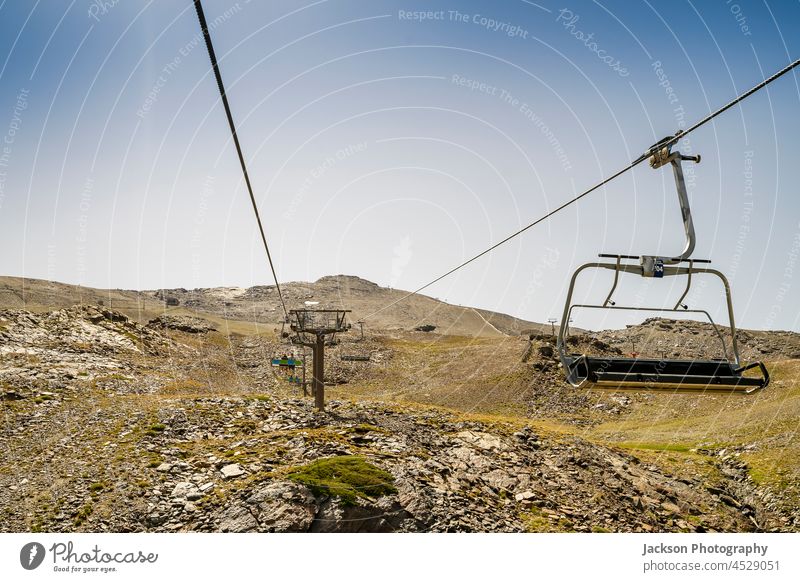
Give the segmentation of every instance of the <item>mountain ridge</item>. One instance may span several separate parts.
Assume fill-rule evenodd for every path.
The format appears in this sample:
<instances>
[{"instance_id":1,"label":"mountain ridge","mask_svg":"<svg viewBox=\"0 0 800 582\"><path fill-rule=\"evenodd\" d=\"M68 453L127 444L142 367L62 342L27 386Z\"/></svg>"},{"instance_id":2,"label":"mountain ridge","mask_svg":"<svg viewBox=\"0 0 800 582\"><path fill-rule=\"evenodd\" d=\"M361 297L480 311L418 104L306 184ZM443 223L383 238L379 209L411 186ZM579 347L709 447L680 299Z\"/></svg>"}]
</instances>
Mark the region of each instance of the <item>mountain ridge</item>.
<instances>
[{"instance_id":1,"label":"mountain ridge","mask_svg":"<svg viewBox=\"0 0 800 582\"><path fill-rule=\"evenodd\" d=\"M354 323L370 315L368 324L378 329L410 330L422 325L434 325L439 334L483 336L516 335L527 332L542 332L550 329L550 325L526 320L490 310L456 305L422 294L413 295L398 304L390 305L409 292L385 287L357 276L339 274L320 277L314 282L294 281L281 284L281 289L287 309L312 307L305 302L313 302L313 306L353 310L349 321ZM43 311L81 304L100 304L117 309L140 320L166 308L183 308L224 318L267 324L280 324L284 318L275 285L259 285L248 287L169 288L149 290L101 289L46 280L0 276L0 308L14 308Z\"/></svg>"}]
</instances>

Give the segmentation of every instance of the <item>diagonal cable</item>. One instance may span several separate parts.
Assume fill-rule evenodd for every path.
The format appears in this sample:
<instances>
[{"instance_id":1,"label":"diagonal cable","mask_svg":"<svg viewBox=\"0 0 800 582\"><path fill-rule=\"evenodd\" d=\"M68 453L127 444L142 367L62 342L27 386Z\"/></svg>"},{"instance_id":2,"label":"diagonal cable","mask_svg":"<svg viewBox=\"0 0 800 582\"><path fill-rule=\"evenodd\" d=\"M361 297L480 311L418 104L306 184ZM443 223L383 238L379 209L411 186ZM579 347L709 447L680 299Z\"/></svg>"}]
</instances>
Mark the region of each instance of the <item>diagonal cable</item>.
<instances>
[{"instance_id":1,"label":"diagonal cable","mask_svg":"<svg viewBox=\"0 0 800 582\"><path fill-rule=\"evenodd\" d=\"M243 173L245 181L261 237L267 256L280 301L284 312L285 318L288 319L288 313L269 248L253 191L242 150L238 138L236 127L234 122L224 86L207 24L202 6L201 0L194 0L194 3L218 87Z\"/></svg>"},{"instance_id":2,"label":"diagonal cable","mask_svg":"<svg viewBox=\"0 0 800 582\"><path fill-rule=\"evenodd\" d=\"M500 246L513 239L615 179L633 168L663 148L668 147L676 143L683 137L705 124L759 90L800 65L800 58L777 72L688 128L687 130L678 132L661 140L652 146L638 158L609 177L605 179L524 227L422 286L407 293L377 310L362 318L362 321L374 316L420 292L494 250Z\"/></svg>"}]
</instances>

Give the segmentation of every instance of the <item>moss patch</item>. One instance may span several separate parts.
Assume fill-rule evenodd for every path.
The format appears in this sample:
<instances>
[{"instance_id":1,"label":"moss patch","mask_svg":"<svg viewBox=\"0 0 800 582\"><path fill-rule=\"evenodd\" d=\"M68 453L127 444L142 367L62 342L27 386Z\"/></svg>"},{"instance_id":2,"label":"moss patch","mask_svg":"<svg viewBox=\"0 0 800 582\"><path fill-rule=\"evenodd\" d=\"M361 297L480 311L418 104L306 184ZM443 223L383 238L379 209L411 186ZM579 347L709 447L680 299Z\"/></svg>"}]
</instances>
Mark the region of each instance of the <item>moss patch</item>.
<instances>
[{"instance_id":1,"label":"moss patch","mask_svg":"<svg viewBox=\"0 0 800 582\"><path fill-rule=\"evenodd\" d=\"M530 511L519 515L524 524L527 532L532 533L551 533L559 530L555 528L539 508L533 507Z\"/></svg>"},{"instance_id":2,"label":"moss patch","mask_svg":"<svg viewBox=\"0 0 800 582\"><path fill-rule=\"evenodd\" d=\"M166 427L164 424L156 423L147 428L145 434L149 436L157 436L161 434L165 431Z\"/></svg>"},{"instance_id":3,"label":"moss patch","mask_svg":"<svg viewBox=\"0 0 800 582\"><path fill-rule=\"evenodd\" d=\"M363 457L353 456L339 456L331 458L320 459L307 465L290 470L287 476L290 480L306 485L317 495L327 495L341 498L343 503L351 505L355 504L358 498L373 498L395 493L394 481L392 475L366 462Z\"/></svg>"},{"instance_id":4,"label":"moss patch","mask_svg":"<svg viewBox=\"0 0 800 582\"><path fill-rule=\"evenodd\" d=\"M79 526L85 522L89 517L92 513L94 508L91 503L87 503L79 509L76 513L74 517L74 525Z\"/></svg>"},{"instance_id":5,"label":"moss patch","mask_svg":"<svg viewBox=\"0 0 800 582\"><path fill-rule=\"evenodd\" d=\"M89 485L89 489L90 493L95 494L99 493L101 491L106 488L107 484L104 482L96 482Z\"/></svg>"}]
</instances>

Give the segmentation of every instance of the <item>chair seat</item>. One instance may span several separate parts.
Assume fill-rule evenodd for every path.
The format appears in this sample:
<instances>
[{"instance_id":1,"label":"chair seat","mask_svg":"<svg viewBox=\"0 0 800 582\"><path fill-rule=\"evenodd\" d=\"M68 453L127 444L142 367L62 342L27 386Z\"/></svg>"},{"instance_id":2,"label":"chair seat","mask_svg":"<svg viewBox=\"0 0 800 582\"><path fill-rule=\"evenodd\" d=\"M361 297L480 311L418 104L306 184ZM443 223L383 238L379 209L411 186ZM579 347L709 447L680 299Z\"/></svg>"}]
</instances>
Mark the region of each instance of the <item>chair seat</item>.
<instances>
[{"instance_id":1,"label":"chair seat","mask_svg":"<svg viewBox=\"0 0 800 582\"><path fill-rule=\"evenodd\" d=\"M769 380L766 370L760 362L744 368L738 368L727 360L677 360L634 358L591 357L580 355L568 356L568 371L571 378L581 383L587 383L602 388L648 390L699 391L711 390L749 392L765 387ZM762 372L762 378L742 376L743 370L760 365Z\"/></svg>"}]
</instances>

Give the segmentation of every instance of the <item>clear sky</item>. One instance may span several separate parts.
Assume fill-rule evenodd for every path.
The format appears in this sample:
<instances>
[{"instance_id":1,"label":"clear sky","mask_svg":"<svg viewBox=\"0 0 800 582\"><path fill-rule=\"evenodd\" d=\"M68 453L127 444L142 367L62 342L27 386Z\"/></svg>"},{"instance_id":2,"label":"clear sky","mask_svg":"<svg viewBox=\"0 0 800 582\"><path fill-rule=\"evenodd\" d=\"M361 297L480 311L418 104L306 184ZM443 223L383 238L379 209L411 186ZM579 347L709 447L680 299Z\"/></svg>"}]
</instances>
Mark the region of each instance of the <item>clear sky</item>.
<instances>
[{"instance_id":1,"label":"clear sky","mask_svg":"<svg viewBox=\"0 0 800 582\"><path fill-rule=\"evenodd\" d=\"M415 289L633 160L656 140L690 124L800 56L800 5L797 1L609 2L298 0L290 1L204 0L205 8L280 280L313 280L326 274L353 274L400 289ZM272 282L190 0L0 0L0 273L103 287L135 288L237 286ZM740 326L800 331L800 72L786 76L695 133L681 147L704 158L690 170L690 194L698 236L697 258L709 258L730 277ZM571 271L600 252L674 254L681 250L683 234L671 172L641 165L604 189L425 292L451 302L497 310L537 321L559 316ZM617 298L644 305L674 302L684 282L629 277ZM690 304L719 314L723 290L711 279L690 294ZM578 299L604 299L610 277L588 275L579 286ZM576 314L576 325L622 325L618 319Z\"/></svg>"}]
</instances>

